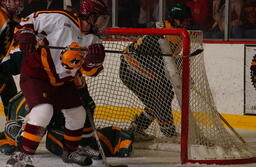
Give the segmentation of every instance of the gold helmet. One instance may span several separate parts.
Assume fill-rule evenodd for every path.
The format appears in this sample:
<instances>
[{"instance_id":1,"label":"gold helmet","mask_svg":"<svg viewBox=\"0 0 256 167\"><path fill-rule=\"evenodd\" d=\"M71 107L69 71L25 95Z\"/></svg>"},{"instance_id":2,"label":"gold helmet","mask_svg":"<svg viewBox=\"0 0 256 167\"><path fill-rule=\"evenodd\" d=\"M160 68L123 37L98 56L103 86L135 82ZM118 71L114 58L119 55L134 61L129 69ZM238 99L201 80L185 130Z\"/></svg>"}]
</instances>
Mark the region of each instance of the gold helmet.
<instances>
[{"instance_id":1,"label":"gold helmet","mask_svg":"<svg viewBox=\"0 0 256 167\"><path fill-rule=\"evenodd\" d=\"M82 51L82 47L79 46L78 43L74 42L72 42L70 46L69 44L69 48L72 48L72 49L68 49L62 52L60 58L63 66L67 69L79 69L82 65L84 60L85 54L86 56L86 51ZM74 48L77 48L77 50L73 49ZM81 48L81 50L78 49Z\"/></svg>"}]
</instances>

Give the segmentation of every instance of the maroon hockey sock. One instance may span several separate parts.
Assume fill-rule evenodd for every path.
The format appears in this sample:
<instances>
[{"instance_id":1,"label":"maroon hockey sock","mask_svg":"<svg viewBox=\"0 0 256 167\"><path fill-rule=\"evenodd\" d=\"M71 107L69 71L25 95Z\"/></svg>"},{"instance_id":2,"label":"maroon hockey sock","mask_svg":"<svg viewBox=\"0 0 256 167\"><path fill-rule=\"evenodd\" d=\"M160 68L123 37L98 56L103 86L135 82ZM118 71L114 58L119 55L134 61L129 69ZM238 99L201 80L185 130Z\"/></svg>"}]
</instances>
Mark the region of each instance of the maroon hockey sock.
<instances>
[{"instance_id":1,"label":"maroon hockey sock","mask_svg":"<svg viewBox=\"0 0 256 167\"><path fill-rule=\"evenodd\" d=\"M75 151L78 147L78 145L81 139L82 130L83 130L82 128L77 130L70 130L66 128L64 130L64 135L63 148L68 151L71 152Z\"/></svg>"},{"instance_id":2,"label":"maroon hockey sock","mask_svg":"<svg viewBox=\"0 0 256 167\"><path fill-rule=\"evenodd\" d=\"M21 151L27 154L34 154L38 146L41 141L43 136L45 133L45 128L27 123L24 129L24 131L22 135L22 144Z\"/></svg>"}]
</instances>

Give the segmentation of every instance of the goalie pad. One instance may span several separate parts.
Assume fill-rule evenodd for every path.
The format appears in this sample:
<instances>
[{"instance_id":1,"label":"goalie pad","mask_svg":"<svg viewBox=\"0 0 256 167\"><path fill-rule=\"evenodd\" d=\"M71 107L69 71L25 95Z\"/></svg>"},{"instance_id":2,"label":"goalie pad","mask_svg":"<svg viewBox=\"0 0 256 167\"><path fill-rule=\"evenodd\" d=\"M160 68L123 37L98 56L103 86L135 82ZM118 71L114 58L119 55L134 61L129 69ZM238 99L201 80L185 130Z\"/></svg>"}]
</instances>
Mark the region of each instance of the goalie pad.
<instances>
[{"instance_id":1,"label":"goalie pad","mask_svg":"<svg viewBox=\"0 0 256 167\"><path fill-rule=\"evenodd\" d=\"M22 92L20 92L12 98L9 102L7 113L7 120L15 120L19 121L24 119L26 115L30 112L27 105L26 106L26 101L24 96L23 96Z\"/></svg>"},{"instance_id":2,"label":"goalie pad","mask_svg":"<svg viewBox=\"0 0 256 167\"><path fill-rule=\"evenodd\" d=\"M98 129L97 132L98 135L105 154L106 156L110 157L114 156L115 157L127 157L131 155L132 150L132 146L134 139L133 135L131 135L128 131L120 129L121 128L115 127L105 127L107 128ZM46 148L52 153L58 156L62 155L62 147L63 147L61 142L63 139L63 131L61 130L49 130L47 134L46 143ZM96 156L98 156L97 152L98 150L98 146L96 142L96 139L94 137L89 139L87 138L83 138L81 142L79 147L84 149L79 149L82 151L81 154L86 154L86 155L91 157ZM94 150L95 154L88 153ZM95 157L93 158L97 158L99 157Z\"/></svg>"}]
</instances>

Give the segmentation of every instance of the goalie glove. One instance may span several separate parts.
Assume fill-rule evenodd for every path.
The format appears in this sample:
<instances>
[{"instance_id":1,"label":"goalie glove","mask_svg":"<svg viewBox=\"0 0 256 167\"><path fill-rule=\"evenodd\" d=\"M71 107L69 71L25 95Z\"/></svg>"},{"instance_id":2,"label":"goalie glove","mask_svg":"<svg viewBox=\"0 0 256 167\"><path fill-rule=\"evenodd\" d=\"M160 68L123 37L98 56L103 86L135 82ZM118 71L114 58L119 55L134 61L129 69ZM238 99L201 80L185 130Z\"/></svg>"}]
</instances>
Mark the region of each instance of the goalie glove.
<instances>
[{"instance_id":1,"label":"goalie glove","mask_svg":"<svg viewBox=\"0 0 256 167\"><path fill-rule=\"evenodd\" d=\"M256 90L256 54L255 54L251 63L250 69L251 73L251 80L252 84Z\"/></svg>"}]
</instances>

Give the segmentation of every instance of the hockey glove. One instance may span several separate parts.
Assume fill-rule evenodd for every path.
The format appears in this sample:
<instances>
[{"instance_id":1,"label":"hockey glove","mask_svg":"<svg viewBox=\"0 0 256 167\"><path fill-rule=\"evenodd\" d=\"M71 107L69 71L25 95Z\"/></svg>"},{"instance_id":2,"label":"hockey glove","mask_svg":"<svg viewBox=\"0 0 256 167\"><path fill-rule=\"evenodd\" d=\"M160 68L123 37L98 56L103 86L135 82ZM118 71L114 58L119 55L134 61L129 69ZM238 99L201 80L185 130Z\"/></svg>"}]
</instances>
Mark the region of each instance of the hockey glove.
<instances>
[{"instance_id":1,"label":"hockey glove","mask_svg":"<svg viewBox=\"0 0 256 167\"><path fill-rule=\"evenodd\" d=\"M86 57L85 58L85 64L84 62L85 67L89 69L94 68L96 68L102 66L103 60L104 62L105 55L104 46L101 44L93 44L88 47L88 53Z\"/></svg>"},{"instance_id":2,"label":"hockey glove","mask_svg":"<svg viewBox=\"0 0 256 167\"><path fill-rule=\"evenodd\" d=\"M21 51L22 51L27 54L32 53L34 53L36 50L36 45L37 43L35 35L33 31L24 29L23 29L19 30L19 31L15 33L14 38L18 43L20 47Z\"/></svg>"}]
</instances>

